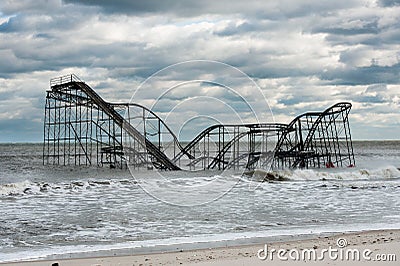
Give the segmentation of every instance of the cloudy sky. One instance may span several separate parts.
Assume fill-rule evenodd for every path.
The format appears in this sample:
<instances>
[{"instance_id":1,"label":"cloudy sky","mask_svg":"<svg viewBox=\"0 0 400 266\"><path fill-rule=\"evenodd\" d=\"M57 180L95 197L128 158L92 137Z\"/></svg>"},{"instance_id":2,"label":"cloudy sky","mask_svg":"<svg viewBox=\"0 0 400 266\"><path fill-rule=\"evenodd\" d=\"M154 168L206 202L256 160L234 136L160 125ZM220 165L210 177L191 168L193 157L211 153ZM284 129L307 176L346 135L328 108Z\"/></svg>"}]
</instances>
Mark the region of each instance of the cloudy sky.
<instances>
[{"instance_id":1,"label":"cloudy sky","mask_svg":"<svg viewBox=\"0 0 400 266\"><path fill-rule=\"evenodd\" d=\"M353 105L350 119L354 139L399 139L400 132L400 0L326 0L234 1L220 0L187 1L85 0L1 0L0 5L0 142L17 141L41 141L43 132L43 114L45 93L51 78L74 72L92 86L101 95L109 101L127 101L141 82L157 71L171 64L196 59L219 61L234 66L253 78L263 92L277 120L286 123L295 115L308 110L322 110L338 101L350 101Z\"/></svg>"}]
</instances>

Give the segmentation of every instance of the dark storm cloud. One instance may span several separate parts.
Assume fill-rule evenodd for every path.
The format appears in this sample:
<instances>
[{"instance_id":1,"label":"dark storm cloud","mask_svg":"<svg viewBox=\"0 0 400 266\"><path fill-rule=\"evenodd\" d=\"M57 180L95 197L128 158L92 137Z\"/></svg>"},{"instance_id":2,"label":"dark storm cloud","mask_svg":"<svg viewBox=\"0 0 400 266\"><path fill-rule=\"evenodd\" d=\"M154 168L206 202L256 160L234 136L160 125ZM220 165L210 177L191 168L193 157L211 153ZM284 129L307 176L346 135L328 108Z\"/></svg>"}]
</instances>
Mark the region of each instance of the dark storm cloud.
<instances>
[{"instance_id":1,"label":"dark storm cloud","mask_svg":"<svg viewBox=\"0 0 400 266\"><path fill-rule=\"evenodd\" d=\"M400 32L397 30L400 26L400 20L392 23L384 27L379 27L376 17L373 22L367 22L361 27L348 28L338 27L321 27L313 29L313 33L327 33L326 39L330 44L335 45L356 45L361 44L378 47L383 45L390 44L400 44Z\"/></svg>"},{"instance_id":2,"label":"dark storm cloud","mask_svg":"<svg viewBox=\"0 0 400 266\"><path fill-rule=\"evenodd\" d=\"M40 65L43 64L30 59L25 60L17 58L13 52L14 51L8 50L1 50L0 48L0 77L9 77L11 73L12 74L22 73L29 72L41 69Z\"/></svg>"},{"instance_id":3,"label":"dark storm cloud","mask_svg":"<svg viewBox=\"0 0 400 266\"><path fill-rule=\"evenodd\" d=\"M363 34L378 34L380 31L378 27L378 23L376 17L373 22L368 22L360 27L347 28L334 26L331 26L327 28L318 28L314 29L314 33L326 33L336 35L346 35L351 36Z\"/></svg>"},{"instance_id":4,"label":"dark storm cloud","mask_svg":"<svg viewBox=\"0 0 400 266\"><path fill-rule=\"evenodd\" d=\"M387 7L400 6L400 0L379 0L379 4L384 7Z\"/></svg>"},{"instance_id":5,"label":"dark storm cloud","mask_svg":"<svg viewBox=\"0 0 400 266\"><path fill-rule=\"evenodd\" d=\"M28 0L8 1L5 0L0 2L0 13L7 15L13 15L19 13L35 13L50 14L55 11L61 7L61 0Z\"/></svg>"},{"instance_id":6,"label":"dark storm cloud","mask_svg":"<svg viewBox=\"0 0 400 266\"><path fill-rule=\"evenodd\" d=\"M141 1L129 0L113 0L109 1L105 0L101 1L93 0L63 0L64 3L68 3L102 7L105 12L130 13L137 14L142 13L165 12L171 11L172 12L177 10L184 11L195 9L199 10L203 6L201 1L184 1L166 0L162 1L154 0Z\"/></svg>"},{"instance_id":7,"label":"dark storm cloud","mask_svg":"<svg viewBox=\"0 0 400 266\"><path fill-rule=\"evenodd\" d=\"M137 55L136 60L143 62L142 67L146 68L146 54L140 53L143 48L143 44L137 43L128 44L124 43L98 44L93 44L88 46L75 44L75 40L66 40L63 42L59 42L59 37L56 38L49 34L40 33L36 35L34 40L28 40L30 44L28 48L24 42L15 42L12 48L6 49L1 49L2 45L0 43L0 54L2 59L0 62L0 75L33 71L47 70L58 71L67 67L97 67L112 68L117 67L121 68L130 67L134 64L129 59L133 55ZM143 69L138 70L136 74L145 76L147 77L149 72L153 71L158 68L154 67L151 70L143 71Z\"/></svg>"},{"instance_id":8,"label":"dark storm cloud","mask_svg":"<svg viewBox=\"0 0 400 266\"><path fill-rule=\"evenodd\" d=\"M287 4L285 1L281 3L239 2L230 3L210 1L92 1L64 1L64 7L55 0L51 4L52 13L47 14L45 18L41 15L34 15L40 12L35 7L30 10L32 1L26 1L26 6L7 4L5 9L9 12L17 12L18 6L22 11L29 10L29 12L20 12L0 25L0 32L7 33L27 33L34 32L33 38L13 44L13 48L6 52L7 63L0 64L0 73L20 73L24 71L23 65L26 71L41 70L48 70L57 71L67 67L99 67L108 69L115 74L126 72L123 68L136 67L131 73L144 79L164 66L181 60L183 54L178 51L182 49L194 48L199 40L212 38L212 34L221 37L235 36L238 40L253 32L258 39L261 33L285 28L285 23L276 24L270 21L266 23L253 17L253 14L274 16L274 12L288 16L303 16L309 13L323 13L327 8L331 11L349 6L353 6L356 1L339 1L334 4L330 1L323 1L313 4L309 1ZM147 43L144 39L143 43L133 42L116 42L107 44L87 43L85 36L75 36L73 31L86 25L97 13L98 9L89 6L101 6L104 12L163 13L172 13L176 16L191 14L199 15L203 12L222 14L232 12L245 13L239 16L251 15L252 19L239 23L232 21L222 28L216 29L210 33L205 31L184 40L180 40L172 47L156 48L146 48ZM273 56L277 51L260 49L255 51L251 49L246 53L239 52L233 56L221 54L216 56L210 48L209 57L243 68L253 77L264 78L271 78L308 75L315 73L306 68L299 68L288 66L283 67L277 66L272 68L262 62L258 63L257 60L265 60L265 56ZM72 4L82 4L79 7ZM213 43L212 39L206 45ZM130 60L133 55L136 60ZM42 1L38 4L46 3Z\"/></svg>"},{"instance_id":9,"label":"dark storm cloud","mask_svg":"<svg viewBox=\"0 0 400 266\"><path fill-rule=\"evenodd\" d=\"M366 67L356 67L338 68L331 71L324 72L320 76L322 80L330 80L333 84L348 85L364 85L381 83L390 84L399 84L400 62L392 66L376 66L374 65Z\"/></svg>"},{"instance_id":10,"label":"dark storm cloud","mask_svg":"<svg viewBox=\"0 0 400 266\"><path fill-rule=\"evenodd\" d=\"M252 15L253 17L264 18L283 19L297 17L315 13L321 13L338 9L353 7L360 2L356 0L343 0L331 1L327 0L315 1L310 0L298 1L283 0L279 1L259 1L255 0L241 1L223 1L205 0L201 1L195 0L163 0L165 1L151 0L144 1L136 0L105 0L101 1L93 0L63 0L64 3L70 3L84 5L101 7L107 13L139 14L158 13L169 13L179 17L196 16L207 14L241 14Z\"/></svg>"}]
</instances>

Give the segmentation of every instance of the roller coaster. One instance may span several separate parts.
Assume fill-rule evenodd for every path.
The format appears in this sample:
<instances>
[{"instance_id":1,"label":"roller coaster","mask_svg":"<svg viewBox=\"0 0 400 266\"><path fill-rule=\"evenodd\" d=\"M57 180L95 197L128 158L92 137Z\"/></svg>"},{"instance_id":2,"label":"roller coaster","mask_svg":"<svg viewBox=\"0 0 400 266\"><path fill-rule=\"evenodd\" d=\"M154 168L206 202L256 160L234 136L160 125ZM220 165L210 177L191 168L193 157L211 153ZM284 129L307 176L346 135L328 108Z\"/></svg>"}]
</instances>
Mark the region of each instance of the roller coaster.
<instances>
[{"instance_id":1,"label":"roller coaster","mask_svg":"<svg viewBox=\"0 0 400 266\"><path fill-rule=\"evenodd\" d=\"M299 115L288 124L278 123L269 123L213 125L203 130L191 141L187 143L180 142L174 133L155 112L146 107L136 103L112 103L106 101L75 74L50 79L50 89L46 91L46 99L44 117L44 130L43 163L47 165L86 165L107 166L113 168L177 170L235 170L305 168L318 168L351 167L355 165L355 161L348 117L352 106L351 103L341 102L334 105L321 112L310 112Z\"/></svg>"}]
</instances>

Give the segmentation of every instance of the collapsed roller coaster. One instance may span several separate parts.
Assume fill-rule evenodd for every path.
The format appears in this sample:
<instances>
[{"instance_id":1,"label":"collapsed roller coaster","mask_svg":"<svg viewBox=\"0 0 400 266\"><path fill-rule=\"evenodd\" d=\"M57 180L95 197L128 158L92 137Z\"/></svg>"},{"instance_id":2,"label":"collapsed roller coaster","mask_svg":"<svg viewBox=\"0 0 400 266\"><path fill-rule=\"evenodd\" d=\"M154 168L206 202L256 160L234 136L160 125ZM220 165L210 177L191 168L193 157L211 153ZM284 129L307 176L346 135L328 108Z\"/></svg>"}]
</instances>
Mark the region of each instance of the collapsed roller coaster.
<instances>
[{"instance_id":1,"label":"collapsed roller coaster","mask_svg":"<svg viewBox=\"0 0 400 266\"><path fill-rule=\"evenodd\" d=\"M195 170L215 169L219 170L232 169L254 169L258 168L271 169L296 168L349 167L354 166L355 162L348 117L351 107L350 103L340 102L321 112L310 112L297 116L290 124L274 123L265 123L230 125L214 125L205 129L192 140L184 145L180 142L173 132L156 113L142 105L131 103L111 103L104 100L90 87L73 74L52 79L46 96L44 129L43 163L58 165L92 165L124 168L128 166L132 169Z\"/></svg>"}]
</instances>

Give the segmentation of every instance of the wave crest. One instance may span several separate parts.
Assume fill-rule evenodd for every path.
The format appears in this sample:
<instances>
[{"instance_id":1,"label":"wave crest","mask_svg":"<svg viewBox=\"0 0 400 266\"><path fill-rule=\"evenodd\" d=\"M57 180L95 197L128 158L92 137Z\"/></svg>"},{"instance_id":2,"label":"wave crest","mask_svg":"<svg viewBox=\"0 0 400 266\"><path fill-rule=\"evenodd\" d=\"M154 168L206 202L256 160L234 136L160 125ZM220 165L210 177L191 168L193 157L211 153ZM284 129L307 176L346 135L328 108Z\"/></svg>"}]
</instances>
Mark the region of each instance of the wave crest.
<instances>
[{"instance_id":1,"label":"wave crest","mask_svg":"<svg viewBox=\"0 0 400 266\"><path fill-rule=\"evenodd\" d=\"M331 169L327 170L315 169L301 169L291 170L269 171L258 169L245 173L253 181L266 182L277 181L289 181L291 180L300 181L336 180L368 180L391 179L395 179L400 178L400 170L392 165L388 167L375 169L357 169L353 168L349 169Z\"/></svg>"},{"instance_id":2,"label":"wave crest","mask_svg":"<svg viewBox=\"0 0 400 266\"><path fill-rule=\"evenodd\" d=\"M59 184L40 182L32 182L27 180L20 182L4 184L0 185L0 196L15 196L35 194L50 192L65 192L87 190L97 187L110 186L117 186L132 185L136 184L136 180L127 180L98 180L76 181L72 181L68 183L63 183Z\"/></svg>"}]
</instances>

